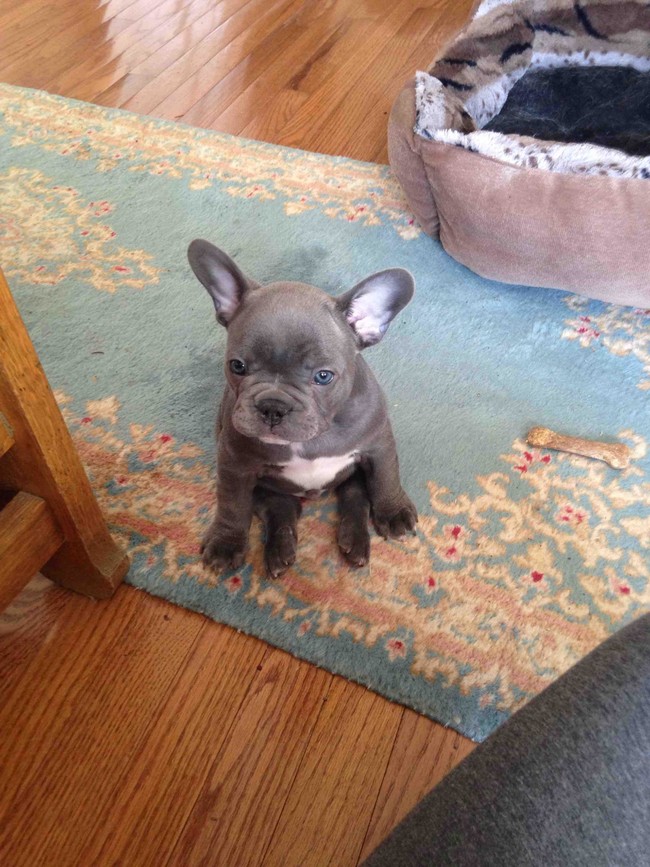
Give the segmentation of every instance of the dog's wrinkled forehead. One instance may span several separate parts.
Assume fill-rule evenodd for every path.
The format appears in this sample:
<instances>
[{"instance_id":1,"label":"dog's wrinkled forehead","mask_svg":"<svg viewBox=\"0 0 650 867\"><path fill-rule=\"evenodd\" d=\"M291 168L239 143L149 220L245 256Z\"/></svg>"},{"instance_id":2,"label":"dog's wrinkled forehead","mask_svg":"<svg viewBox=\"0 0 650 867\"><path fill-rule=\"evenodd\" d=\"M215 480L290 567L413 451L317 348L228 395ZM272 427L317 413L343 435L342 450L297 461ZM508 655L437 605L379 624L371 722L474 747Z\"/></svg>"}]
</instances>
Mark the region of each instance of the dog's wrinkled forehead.
<instances>
[{"instance_id":1,"label":"dog's wrinkled forehead","mask_svg":"<svg viewBox=\"0 0 650 867\"><path fill-rule=\"evenodd\" d=\"M257 361L265 367L282 369L303 367L310 368L355 347L350 330L328 295L322 291L304 284L286 283L275 283L255 290L248 295L230 326L228 335L230 348L239 350L242 354L253 353Z\"/></svg>"}]
</instances>

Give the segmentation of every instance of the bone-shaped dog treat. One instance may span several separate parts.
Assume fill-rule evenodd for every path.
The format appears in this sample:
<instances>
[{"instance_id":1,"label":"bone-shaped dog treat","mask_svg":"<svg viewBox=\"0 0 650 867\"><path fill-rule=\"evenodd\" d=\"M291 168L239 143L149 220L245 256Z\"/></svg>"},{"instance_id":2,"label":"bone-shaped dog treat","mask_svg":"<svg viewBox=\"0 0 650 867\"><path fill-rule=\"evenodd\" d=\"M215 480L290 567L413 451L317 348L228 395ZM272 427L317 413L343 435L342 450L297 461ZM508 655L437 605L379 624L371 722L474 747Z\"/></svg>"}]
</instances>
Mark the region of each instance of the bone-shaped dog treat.
<instances>
[{"instance_id":1,"label":"bone-shaped dog treat","mask_svg":"<svg viewBox=\"0 0 650 867\"><path fill-rule=\"evenodd\" d=\"M609 443L562 435L543 427L534 427L528 432L527 443L535 447L549 448L603 461L607 463L613 468L620 469L628 467L631 459L631 450L627 445L620 443Z\"/></svg>"}]
</instances>

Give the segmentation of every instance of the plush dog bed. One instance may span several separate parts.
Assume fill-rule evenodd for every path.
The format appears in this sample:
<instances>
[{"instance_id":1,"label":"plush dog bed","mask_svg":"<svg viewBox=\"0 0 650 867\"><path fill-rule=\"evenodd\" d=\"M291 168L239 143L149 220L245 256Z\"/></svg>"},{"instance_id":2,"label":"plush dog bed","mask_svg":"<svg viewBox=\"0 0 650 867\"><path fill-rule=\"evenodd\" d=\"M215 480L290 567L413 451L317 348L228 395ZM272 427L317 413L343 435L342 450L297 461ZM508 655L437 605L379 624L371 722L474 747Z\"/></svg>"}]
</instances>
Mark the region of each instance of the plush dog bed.
<instances>
[{"instance_id":1,"label":"plush dog bed","mask_svg":"<svg viewBox=\"0 0 650 867\"><path fill-rule=\"evenodd\" d=\"M650 307L650 3L626 0L485 0L464 32L444 52L428 73L418 73L394 104L389 127L389 158L418 220L427 233L439 237L447 252L481 275L506 282L565 289L615 303Z\"/></svg>"}]
</instances>

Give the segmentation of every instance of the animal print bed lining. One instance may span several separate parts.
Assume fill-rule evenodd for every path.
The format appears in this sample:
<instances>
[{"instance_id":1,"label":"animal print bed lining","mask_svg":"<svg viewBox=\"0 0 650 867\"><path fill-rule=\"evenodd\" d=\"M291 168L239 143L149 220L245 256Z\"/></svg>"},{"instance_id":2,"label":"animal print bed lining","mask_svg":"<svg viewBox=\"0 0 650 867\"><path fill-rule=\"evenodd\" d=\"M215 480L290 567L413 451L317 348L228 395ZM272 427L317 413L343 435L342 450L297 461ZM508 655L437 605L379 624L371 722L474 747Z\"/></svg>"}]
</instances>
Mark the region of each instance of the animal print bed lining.
<instances>
[{"instance_id":1,"label":"animal print bed lining","mask_svg":"<svg viewBox=\"0 0 650 867\"><path fill-rule=\"evenodd\" d=\"M582 143L578 144L543 141L523 136L490 131L483 129L501 110L512 88L525 73L531 70L567 66L627 67L643 72L650 71L650 5L629 0L586 0L580 3L569 0L484 0L472 22L428 73L419 72L416 77L416 133L428 139L454 145L518 167L535 168L546 171L640 179L650 179L650 157L630 156L614 148Z\"/></svg>"}]
</instances>

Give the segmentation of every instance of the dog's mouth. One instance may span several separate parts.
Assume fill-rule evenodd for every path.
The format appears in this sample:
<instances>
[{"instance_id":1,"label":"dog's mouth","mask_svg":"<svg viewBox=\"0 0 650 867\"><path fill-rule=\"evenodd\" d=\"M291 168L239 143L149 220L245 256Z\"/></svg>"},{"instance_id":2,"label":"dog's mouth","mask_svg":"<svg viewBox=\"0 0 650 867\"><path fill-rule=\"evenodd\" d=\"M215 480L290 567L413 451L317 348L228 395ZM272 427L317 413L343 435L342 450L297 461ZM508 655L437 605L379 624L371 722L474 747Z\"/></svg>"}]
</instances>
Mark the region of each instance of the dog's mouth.
<instances>
[{"instance_id":1,"label":"dog's mouth","mask_svg":"<svg viewBox=\"0 0 650 867\"><path fill-rule=\"evenodd\" d=\"M238 393L231 420L235 428L242 434L266 443L279 445L304 442L312 439L329 428L330 420L326 418L312 396L293 386L279 386L267 382L251 383Z\"/></svg>"},{"instance_id":2,"label":"dog's mouth","mask_svg":"<svg viewBox=\"0 0 650 867\"><path fill-rule=\"evenodd\" d=\"M243 435L259 440L263 443L277 445L289 445L295 443L302 443L313 439L329 429L329 424L318 424L313 423L299 424L280 423L272 428L256 419L244 419L234 414L232 421L236 430Z\"/></svg>"},{"instance_id":3,"label":"dog's mouth","mask_svg":"<svg viewBox=\"0 0 650 867\"><path fill-rule=\"evenodd\" d=\"M284 445L305 442L314 438L328 429L330 425L328 421L315 413L308 410L300 410L296 409L285 413L282 417L266 414L255 406L243 405L238 401L235 407L232 418L233 425L238 432L246 436L257 439L267 444Z\"/></svg>"},{"instance_id":4,"label":"dog's mouth","mask_svg":"<svg viewBox=\"0 0 650 867\"><path fill-rule=\"evenodd\" d=\"M289 445L293 442L298 442L295 440L290 440L283 438L279 432L270 431L270 432L263 435L259 435L257 438L263 443L275 445Z\"/></svg>"}]
</instances>

